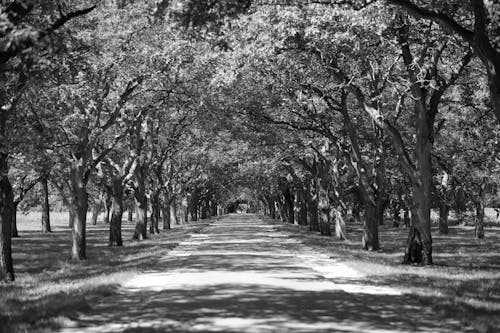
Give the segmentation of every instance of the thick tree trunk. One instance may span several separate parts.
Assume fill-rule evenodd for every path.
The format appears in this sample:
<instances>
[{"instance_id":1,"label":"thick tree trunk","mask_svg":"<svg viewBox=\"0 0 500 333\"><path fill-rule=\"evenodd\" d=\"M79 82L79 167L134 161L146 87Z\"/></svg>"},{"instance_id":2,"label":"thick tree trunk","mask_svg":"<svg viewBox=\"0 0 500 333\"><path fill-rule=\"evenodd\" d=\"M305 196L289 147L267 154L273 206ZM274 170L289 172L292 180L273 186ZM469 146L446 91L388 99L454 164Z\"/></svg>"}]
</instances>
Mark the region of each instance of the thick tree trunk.
<instances>
[{"instance_id":1,"label":"thick tree trunk","mask_svg":"<svg viewBox=\"0 0 500 333\"><path fill-rule=\"evenodd\" d=\"M112 210L110 223L109 236L109 246L123 246L122 233L122 220L124 207L123 206L123 187L121 179L114 179L112 184L111 205L111 210Z\"/></svg>"},{"instance_id":2,"label":"thick tree trunk","mask_svg":"<svg viewBox=\"0 0 500 333\"><path fill-rule=\"evenodd\" d=\"M431 153L432 151L432 123L430 126L429 116L425 107L417 104L417 139L415 153L416 157L415 170L415 176L417 183L412 184L413 190L413 203L415 206L416 222L413 226L419 233L422 241L423 251L422 263L425 265L432 265L432 247L431 220L430 216L431 210L432 171Z\"/></svg>"},{"instance_id":3,"label":"thick tree trunk","mask_svg":"<svg viewBox=\"0 0 500 333\"><path fill-rule=\"evenodd\" d=\"M11 224L13 213L13 203L14 197L11 184L7 176L8 172L7 155L0 150L0 230L0 282L14 281L14 273L12 257L11 238L12 235ZM0 141L0 148L2 148L2 144Z\"/></svg>"},{"instance_id":4,"label":"thick tree trunk","mask_svg":"<svg viewBox=\"0 0 500 333\"><path fill-rule=\"evenodd\" d=\"M84 167L82 158L72 162L70 173L71 187L71 203L72 205L71 210L75 219L74 220L72 231L72 240L71 259L76 260L82 260L86 259L86 218L88 206L88 195L85 187L84 174Z\"/></svg>"},{"instance_id":5,"label":"thick tree trunk","mask_svg":"<svg viewBox=\"0 0 500 333\"><path fill-rule=\"evenodd\" d=\"M403 263L405 264L422 263L423 259L423 245L420 233L414 226L411 226L410 229L407 241Z\"/></svg>"},{"instance_id":6,"label":"thick tree trunk","mask_svg":"<svg viewBox=\"0 0 500 333\"><path fill-rule=\"evenodd\" d=\"M42 197L43 195L42 202L42 232L45 233L50 233L51 231L50 218L50 209L49 196L48 183L48 179L47 177L43 177L41 181L42 191Z\"/></svg>"},{"instance_id":7,"label":"thick tree trunk","mask_svg":"<svg viewBox=\"0 0 500 333\"><path fill-rule=\"evenodd\" d=\"M11 228L12 234L12 238L20 238L17 226L17 212L19 201L18 203L17 201L13 203L12 225Z\"/></svg>"},{"instance_id":8,"label":"thick tree trunk","mask_svg":"<svg viewBox=\"0 0 500 333\"><path fill-rule=\"evenodd\" d=\"M378 228L379 222L377 216L377 207L372 201L368 200L365 204L365 212L363 216L363 226L362 247L364 250L373 251L379 250L380 248L378 233Z\"/></svg>"}]
</instances>

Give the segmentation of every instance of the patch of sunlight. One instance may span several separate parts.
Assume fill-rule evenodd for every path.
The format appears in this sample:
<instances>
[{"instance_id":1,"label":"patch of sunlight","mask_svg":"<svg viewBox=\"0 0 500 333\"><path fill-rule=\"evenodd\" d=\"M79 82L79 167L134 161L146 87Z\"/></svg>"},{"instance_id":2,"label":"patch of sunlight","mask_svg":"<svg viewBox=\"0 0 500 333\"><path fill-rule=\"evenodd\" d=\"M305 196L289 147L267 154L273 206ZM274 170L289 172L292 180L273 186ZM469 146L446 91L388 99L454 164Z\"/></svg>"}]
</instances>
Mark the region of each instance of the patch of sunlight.
<instances>
[{"instance_id":1,"label":"patch of sunlight","mask_svg":"<svg viewBox=\"0 0 500 333\"><path fill-rule=\"evenodd\" d=\"M394 332L394 330L380 329L375 328L367 323L347 321L343 322L331 321L323 322L305 322L294 320L290 317L276 316L277 317L263 318L219 317L209 318L199 318L191 328L194 331L199 331L203 332L212 331L233 331L250 333L257 332L295 331L307 332L328 331L351 332L360 332L383 333ZM401 330L398 332L407 332Z\"/></svg>"},{"instance_id":2,"label":"patch of sunlight","mask_svg":"<svg viewBox=\"0 0 500 333\"><path fill-rule=\"evenodd\" d=\"M269 237L265 238L241 239L221 240L205 240L195 241L197 240L189 241L184 241L179 245L188 245L195 246L213 244L242 244L265 243L276 243L277 239ZM288 239L279 240L279 244L295 244L299 242L296 240Z\"/></svg>"},{"instance_id":3,"label":"patch of sunlight","mask_svg":"<svg viewBox=\"0 0 500 333\"><path fill-rule=\"evenodd\" d=\"M194 331L199 331L203 332L217 330L235 330L241 332L261 332L264 330L273 330L277 328L267 319L249 318L227 317L223 318L219 317L213 318L202 318L198 319L199 323L196 323L190 328ZM286 321L286 318L281 319Z\"/></svg>"},{"instance_id":4,"label":"patch of sunlight","mask_svg":"<svg viewBox=\"0 0 500 333\"><path fill-rule=\"evenodd\" d=\"M324 277L331 279L339 278L358 279L364 277L364 274L361 273L347 265L343 263L336 263L334 264L320 265L316 266L312 266L311 268L321 273Z\"/></svg>"},{"instance_id":5,"label":"patch of sunlight","mask_svg":"<svg viewBox=\"0 0 500 333\"><path fill-rule=\"evenodd\" d=\"M248 252L246 251L228 251L223 249L219 251L214 250L198 251L187 250L185 251L175 250L170 252L169 255L176 256L215 256L213 255L220 256L250 256L254 257L275 258L290 258L295 256L292 254L282 253L278 253L271 251ZM168 256L164 259L168 260Z\"/></svg>"},{"instance_id":6,"label":"patch of sunlight","mask_svg":"<svg viewBox=\"0 0 500 333\"><path fill-rule=\"evenodd\" d=\"M308 274L294 274L295 279L288 278L288 275L281 273L246 271L237 272L221 271L199 272L178 272L143 274L126 282L121 286L126 290L133 291L150 290L154 291L190 289L194 287L202 288L219 285L239 285L248 290L248 285L286 289L298 291L309 291L313 292L332 291L343 291L349 293L358 293L380 295L401 295L402 291L392 288L375 286L363 284L354 284L338 283L328 280L319 279ZM252 291L256 289L251 288Z\"/></svg>"},{"instance_id":7,"label":"patch of sunlight","mask_svg":"<svg viewBox=\"0 0 500 333\"><path fill-rule=\"evenodd\" d=\"M182 325L179 321L167 319L161 319L157 320L149 319L147 320L142 320L132 323L128 322L126 323L119 323L113 322L104 324L97 326L83 328L81 327L68 327L63 329L57 332L66 333L75 333L79 332L96 333L101 333L122 332L130 330L134 331L137 330L143 331L146 329L156 329L160 328L173 327L178 328L182 326ZM88 318L92 320L92 317Z\"/></svg>"}]
</instances>

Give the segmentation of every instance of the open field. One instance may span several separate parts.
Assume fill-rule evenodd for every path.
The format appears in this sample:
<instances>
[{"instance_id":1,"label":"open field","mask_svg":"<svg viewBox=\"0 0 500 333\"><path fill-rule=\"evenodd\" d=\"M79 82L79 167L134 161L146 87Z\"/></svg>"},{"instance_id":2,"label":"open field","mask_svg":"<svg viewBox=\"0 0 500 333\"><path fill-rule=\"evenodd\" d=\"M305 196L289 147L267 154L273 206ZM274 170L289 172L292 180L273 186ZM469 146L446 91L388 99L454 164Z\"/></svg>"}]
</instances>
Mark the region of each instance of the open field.
<instances>
[{"instance_id":1,"label":"open field","mask_svg":"<svg viewBox=\"0 0 500 333\"><path fill-rule=\"evenodd\" d=\"M133 225L124 221L123 228L124 247L118 248L107 247L108 233L108 226L99 221L96 226L88 225L87 238L87 260L83 262L73 262L68 260L70 251L70 230L67 226L67 213L51 213L52 234L40 234L40 214L18 215L18 225L20 238L13 239L13 257L16 276L16 281L9 285L0 285L0 332L50 331L53 324L57 322L59 314L64 312L65 316L71 316L72 311L77 311L90 307L93 302L112 292L115 286L133 277L140 272L153 268L157 260L176 247L178 243L193 233L207 225L207 221L180 226L173 226L172 230L164 231L159 235L154 235L143 241L132 241Z\"/></svg>"}]
</instances>

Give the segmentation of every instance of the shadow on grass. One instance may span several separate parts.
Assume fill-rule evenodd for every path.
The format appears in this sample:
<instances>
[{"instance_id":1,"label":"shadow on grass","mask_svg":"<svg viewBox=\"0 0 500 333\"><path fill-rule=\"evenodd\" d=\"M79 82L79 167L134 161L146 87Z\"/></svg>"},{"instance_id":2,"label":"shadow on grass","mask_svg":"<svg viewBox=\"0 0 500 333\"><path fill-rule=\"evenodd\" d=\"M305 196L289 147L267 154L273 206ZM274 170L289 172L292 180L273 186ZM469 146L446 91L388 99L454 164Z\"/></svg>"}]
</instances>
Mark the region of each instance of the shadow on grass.
<instances>
[{"instance_id":1,"label":"shadow on grass","mask_svg":"<svg viewBox=\"0 0 500 333\"><path fill-rule=\"evenodd\" d=\"M164 230L158 235L151 235L148 239L141 241L132 241L133 225L124 225L123 229L124 247L108 247L108 225L88 226L87 237L87 261L76 262L69 259L71 243L71 230L67 229L45 234L33 231L23 231L20 238L13 239L13 254L16 282L12 284L0 284L0 332L17 332L32 331L33 325L37 325L46 318L57 316L61 312L87 310L101 297L112 294L117 285L118 280L124 280L142 271L154 268L165 255L194 232L207 226L211 222L207 220L193 225L178 226L170 230Z\"/></svg>"}]
</instances>

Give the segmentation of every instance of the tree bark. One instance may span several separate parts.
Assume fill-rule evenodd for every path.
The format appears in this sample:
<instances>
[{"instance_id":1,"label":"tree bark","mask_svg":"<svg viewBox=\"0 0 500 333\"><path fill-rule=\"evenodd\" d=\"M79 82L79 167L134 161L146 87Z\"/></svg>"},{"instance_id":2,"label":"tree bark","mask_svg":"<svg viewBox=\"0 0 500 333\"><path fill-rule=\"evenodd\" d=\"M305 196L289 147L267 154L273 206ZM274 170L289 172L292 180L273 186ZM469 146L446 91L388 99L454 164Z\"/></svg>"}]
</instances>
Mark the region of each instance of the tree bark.
<instances>
[{"instance_id":1,"label":"tree bark","mask_svg":"<svg viewBox=\"0 0 500 333\"><path fill-rule=\"evenodd\" d=\"M159 229L160 211L160 207L159 192L158 192L151 194L151 205L152 209L151 214L150 233L153 234L157 233L156 234L160 233Z\"/></svg>"},{"instance_id":2,"label":"tree bark","mask_svg":"<svg viewBox=\"0 0 500 333\"><path fill-rule=\"evenodd\" d=\"M12 238L20 238L17 226L17 214L18 206L19 202L15 201L13 204L12 224L11 228L12 234Z\"/></svg>"},{"instance_id":3,"label":"tree bark","mask_svg":"<svg viewBox=\"0 0 500 333\"><path fill-rule=\"evenodd\" d=\"M294 224L294 195L292 191L288 186L283 192L284 202L284 213L286 217L286 221L291 224Z\"/></svg>"},{"instance_id":4,"label":"tree bark","mask_svg":"<svg viewBox=\"0 0 500 333\"><path fill-rule=\"evenodd\" d=\"M362 248L369 251L377 251L380 247L378 233L378 225L379 225L377 217L377 208L375 203L371 201L365 202L365 212L363 218L363 229L362 244Z\"/></svg>"},{"instance_id":5,"label":"tree bark","mask_svg":"<svg viewBox=\"0 0 500 333\"><path fill-rule=\"evenodd\" d=\"M340 240L347 240L347 233L345 219L344 215L340 210L334 209L332 218L334 219L335 223L335 237Z\"/></svg>"},{"instance_id":6,"label":"tree bark","mask_svg":"<svg viewBox=\"0 0 500 333\"><path fill-rule=\"evenodd\" d=\"M0 282L14 281L15 278L12 258L11 237L12 235L11 224L13 213L13 204L14 196L11 184L8 178L8 163L7 165L8 155L4 152L7 148L3 147L3 144L0 139L0 230ZM0 135L3 135L5 127L4 124L0 123Z\"/></svg>"},{"instance_id":7,"label":"tree bark","mask_svg":"<svg viewBox=\"0 0 500 333\"><path fill-rule=\"evenodd\" d=\"M49 198L48 181L48 177L43 177L41 181L42 189L42 194L43 198L42 205L42 232L45 233L50 233L51 231L50 218L50 207Z\"/></svg>"},{"instance_id":8,"label":"tree bark","mask_svg":"<svg viewBox=\"0 0 500 333\"><path fill-rule=\"evenodd\" d=\"M485 188L485 181L484 179L481 185L479 194L478 198L475 203L476 213L475 230L474 234L475 238L479 239L483 239L485 235L484 230L485 205L485 197L486 193Z\"/></svg>"},{"instance_id":9,"label":"tree bark","mask_svg":"<svg viewBox=\"0 0 500 333\"><path fill-rule=\"evenodd\" d=\"M439 234L447 234L449 233L448 222L449 212L450 208L448 204L443 200L440 202L439 209L439 225L438 229Z\"/></svg>"},{"instance_id":10,"label":"tree bark","mask_svg":"<svg viewBox=\"0 0 500 333\"><path fill-rule=\"evenodd\" d=\"M104 217L104 222L105 224L109 224L110 222L111 206L112 204L111 193L108 192L110 191L106 191L106 193L104 201L105 212Z\"/></svg>"},{"instance_id":11,"label":"tree bark","mask_svg":"<svg viewBox=\"0 0 500 333\"><path fill-rule=\"evenodd\" d=\"M86 260L86 218L88 206L88 195L85 187L83 158L81 158L72 162L70 169L70 178L71 184L70 188L71 192L71 211L73 212L74 220L72 231L72 240L71 259L76 260Z\"/></svg>"},{"instance_id":12,"label":"tree bark","mask_svg":"<svg viewBox=\"0 0 500 333\"><path fill-rule=\"evenodd\" d=\"M317 192L318 190L318 210L319 214L320 234L323 236L330 236L332 235L330 223L330 209L328 191L325 184L320 180L317 185L318 187Z\"/></svg>"},{"instance_id":13,"label":"tree bark","mask_svg":"<svg viewBox=\"0 0 500 333\"><path fill-rule=\"evenodd\" d=\"M71 208L71 206L69 206L68 209L68 226L71 230L72 229L74 224L75 218L75 213Z\"/></svg>"},{"instance_id":14,"label":"tree bark","mask_svg":"<svg viewBox=\"0 0 500 333\"><path fill-rule=\"evenodd\" d=\"M404 226L405 228L409 228L411 224L410 213L410 211L407 205L405 205L403 209L404 210L403 217Z\"/></svg>"},{"instance_id":15,"label":"tree bark","mask_svg":"<svg viewBox=\"0 0 500 333\"><path fill-rule=\"evenodd\" d=\"M309 230L313 232L319 232L320 230L319 223L318 202L317 195L316 193L312 196L308 195L309 219Z\"/></svg>"},{"instance_id":16,"label":"tree bark","mask_svg":"<svg viewBox=\"0 0 500 333\"><path fill-rule=\"evenodd\" d=\"M132 208L129 208L128 210L128 214L127 221L130 223L134 222L133 221L133 213Z\"/></svg>"},{"instance_id":17,"label":"tree bark","mask_svg":"<svg viewBox=\"0 0 500 333\"><path fill-rule=\"evenodd\" d=\"M171 200L171 206L170 204L171 210L171 218L173 218L173 224L175 225L179 225L180 223L180 221L178 213L178 203L176 199L175 198Z\"/></svg>"},{"instance_id":18,"label":"tree bark","mask_svg":"<svg viewBox=\"0 0 500 333\"><path fill-rule=\"evenodd\" d=\"M97 225L97 223L99 212L99 208L100 208L98 203L95 203L92 207L92 216L91 221L92 225Z\"/></svg>"},{"instance_id":19,"label":"tree bark","mask_svg":"<svg viewBox=\"0 0 500 333\"><path fill-rule=\"evenodd\" d=\"M136 209L136 223L133 238L134 239L142 240L147 238L147 200L145 184L145 179L144 170L138 166L135 171L136 179L136 185L134 191L134 197Z\"/></svg>"},{"instance_id":20,"label":"tree bark","mask_svg":"<svg viewBox=\"0 0 500 333\"><path fill-rule=\"evenodd\" d=\"M171 206L169 200L165 200L165 202L163 206L162 207L162 212L163 226L163 230L170 230L171 228Z\"/></svg>"},{"instance_id":21,"label":"tree bark","mask_svg":"<svg viewBox=\"0 0 500 333\"><path fill-rule=\"evenodd\" d=\"M194 189L191 194L189 199L189 203L188 207L191 218L191 221L195 222L198 221L198 204L199 200L198 189Z\"/></svg>"},{"instance_id":22,"label":"tree bark","mask_svg":"<svg viewBox=\"0 0 500 333\"><path fill-rule=\"evenodd\" d=\"M124 207L123 204L123 186L121 178L117 178L112 181L111 194L111 216L109 234L109 246L123 246L122 231L122 220Z\"/></svg>"}]
</instances>

